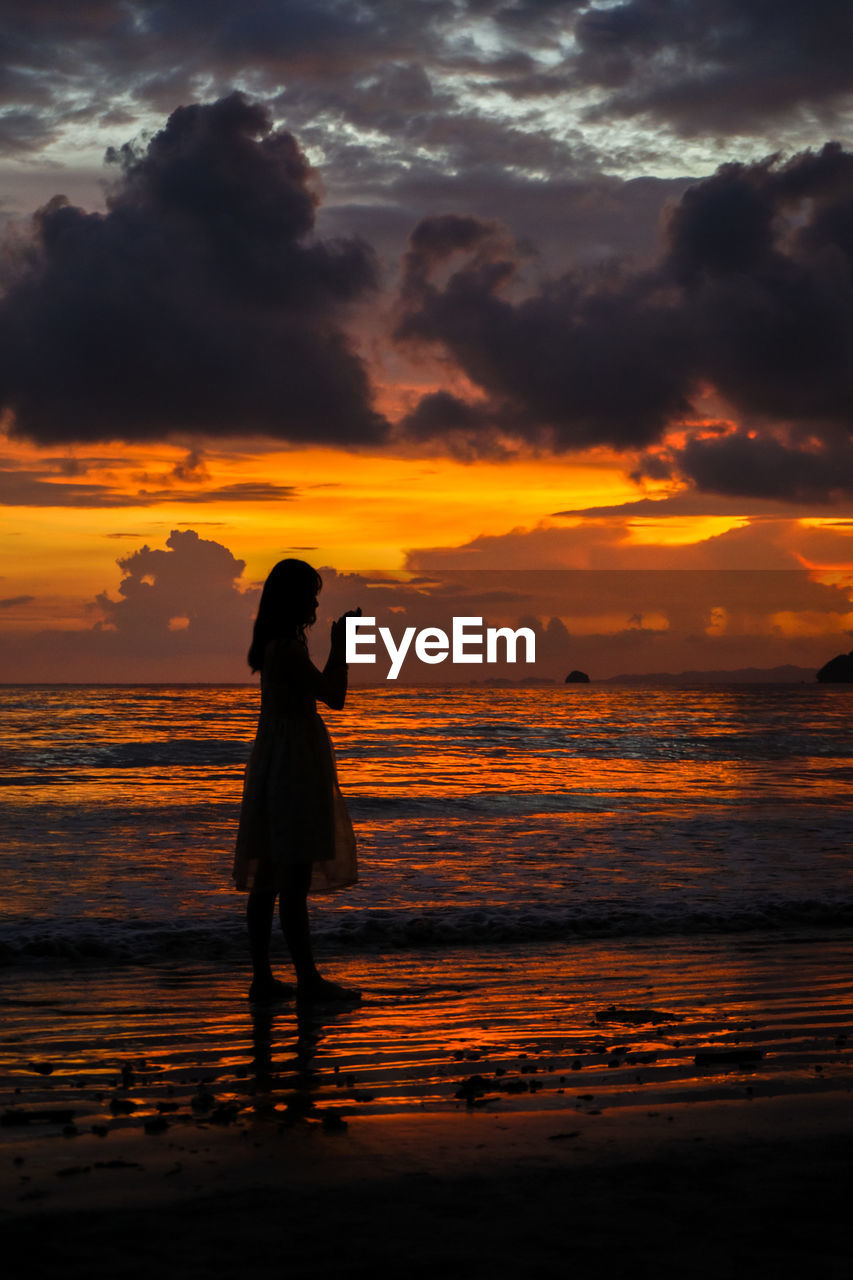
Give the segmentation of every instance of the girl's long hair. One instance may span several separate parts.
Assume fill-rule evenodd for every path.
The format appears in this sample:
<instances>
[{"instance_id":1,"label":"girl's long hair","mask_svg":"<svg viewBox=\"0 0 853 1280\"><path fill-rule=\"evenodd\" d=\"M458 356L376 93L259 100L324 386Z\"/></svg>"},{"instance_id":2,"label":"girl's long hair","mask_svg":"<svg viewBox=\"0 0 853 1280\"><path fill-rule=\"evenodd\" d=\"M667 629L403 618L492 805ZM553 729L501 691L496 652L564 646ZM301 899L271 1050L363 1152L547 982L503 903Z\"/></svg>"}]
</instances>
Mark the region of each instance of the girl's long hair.
<instances>
[{"instance_id":1,"label":"girl's long hair","mask_svg":"<svg viewBox=\"0 0 853 1280\"><path fill-rule=\"evenodd\" d=\"M322 586L322 579L319 573L306 562L298 559L285 559L276 564L269 574L264 585L254 626L252 642L248 654L248 662L253 673L261 670L266 646L271 639L278 637L304 637L306 628L316 622L315 598Z\"/></svg>"}]
</instances>

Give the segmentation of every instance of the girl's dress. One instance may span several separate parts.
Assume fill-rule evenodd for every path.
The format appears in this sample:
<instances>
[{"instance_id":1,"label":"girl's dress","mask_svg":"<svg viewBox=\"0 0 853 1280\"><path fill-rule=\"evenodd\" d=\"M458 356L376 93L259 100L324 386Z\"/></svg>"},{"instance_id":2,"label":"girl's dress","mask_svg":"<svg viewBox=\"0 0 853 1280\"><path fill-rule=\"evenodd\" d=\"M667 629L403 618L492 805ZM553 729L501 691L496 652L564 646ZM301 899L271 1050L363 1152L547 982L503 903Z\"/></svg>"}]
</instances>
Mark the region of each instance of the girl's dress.
<instances>
[{"instance_id":1,"label":"girl's dress","mask_svg":"<svg viewBox=\"0 0 853 1280\"><path fill-rule=\"evenodd\" d=\"M295 864L311 863L311 892L333 891L357 881L357 861L354 831L338 786L334 752L326 727L316 708L316 696L324 697L327 676L312 664L305 643L295 638L271 642L266 651L261 677L261 709L256 737L246 769L233 873L237 889L251 889L253 885L274 890L282 888L284 871Z\"/></svg>"}]
</instances>

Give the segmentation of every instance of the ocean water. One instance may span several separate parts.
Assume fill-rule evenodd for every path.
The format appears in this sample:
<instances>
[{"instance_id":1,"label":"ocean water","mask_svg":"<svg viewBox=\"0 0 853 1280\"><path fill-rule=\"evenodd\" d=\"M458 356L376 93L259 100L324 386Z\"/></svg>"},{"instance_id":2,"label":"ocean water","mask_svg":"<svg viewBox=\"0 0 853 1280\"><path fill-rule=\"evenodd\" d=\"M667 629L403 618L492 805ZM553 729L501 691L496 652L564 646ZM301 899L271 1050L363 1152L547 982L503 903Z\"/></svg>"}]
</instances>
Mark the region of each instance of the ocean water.
<instances>
[{"instance_id":1,"label":"ocean water","mask_svg":"<svg viewBox=\"0 0 853 1280\"><path fill-rule=\"evenodd\" d=\"M343 712L325 714L336 745L340 779L359 836L361 881L347 892L315 902L314 923L321 950L373 951L579 939L836 929L853 924L853 866L849 796L853 770L853 689L799 685L643 689L597 686L534 688L356 689ZM4 827L0 876L0 960L7 965L76 958L107 963L228 958L237 964L244 953L241 897L231 889L230 871L243 768L254 732L259 694L253 687L5 687L0 740Z\"/></svg>"},{"instance_id":2,"label":"ocean water","mask_svg":"<svg viewBox=\"0 0 853 1280\"><path fill-rule=\"evenodd\" d=\"M783 1093L849 1089L853 1083L853 877L849 796L853 764L853 691L838 686L741 686L671 689L609 687L355 689L344 712L326 714L360 845L360 884L311 905L319 959L327 973L364 990L362 1005L306 1014L291 1003L260 1013L248 1006L243 900L229 882L242 772L255 728L259 694L252 687L8 687L2 690L3 838L0 865L0 1096L3 1143L35 1130L58 1140L69 1113L101 1131L149 1122L195 1126L208 1118L244 1125L316 1105L353 1115L443 1109L567 1109L595 1117L607 1108L715 1097L748 1101ZM276 937L275 960L286 975L286 956Z\"/></svg>"}]
</instances>

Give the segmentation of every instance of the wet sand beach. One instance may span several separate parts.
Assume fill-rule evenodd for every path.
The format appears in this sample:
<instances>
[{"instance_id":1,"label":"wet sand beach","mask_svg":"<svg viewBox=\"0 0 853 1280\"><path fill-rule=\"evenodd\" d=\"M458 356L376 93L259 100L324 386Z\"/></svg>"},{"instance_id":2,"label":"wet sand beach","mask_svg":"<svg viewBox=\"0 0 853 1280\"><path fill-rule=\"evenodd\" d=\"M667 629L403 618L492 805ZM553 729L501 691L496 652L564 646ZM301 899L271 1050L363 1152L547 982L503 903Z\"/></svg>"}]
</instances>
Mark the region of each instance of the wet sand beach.
<instances>
[{"instance_id":1,"label":"wet sand beach","mask_svg":"<svg viewBox=\"0 0 853 1280\"><path fill-rule=\"evenodd\" d=\"M3 1215L4 1253L19 1252L13 1276L288 1275L365 1276L378 1274L542 1277L573 1273L644 1276L849 1276L849 1189L851 1134L849 1099L799 1097L756 1104L748 1109L730 1103L677 1105L658 1117L634 1108L601 1119L558 1123L550 1113L357 1120L341 1134L304 1121L291 1127L265 1126L246 1135L199 1126L164 1145L135 1136L100 1146L92 1137L64 1153L65 1166L50 1201L32 1202Z\"/></svg>"},{"instance_id":2,"label":"wet sand beach","mask_svg":"<svg viewBox=\"0 0 853 1280\"><path fill-rule=\"evenodd\" d=\"M362 1006L298 1012L294 1003L250 1013L240 977L216 969L130 968L109 976L97 969L19 971L4 987L1 1154L4 1240L20 1242L27 1275L266 1274L367 1276L380 1267L412 1275L549 1276L580 1266L610 1275L849 1275L846 1211L853 1146L853 1014L849 939L751 937L691 939L661 947L609 941L575 947L483 948L467 956L421 953L410 975L405 957L337 957L335 974L366 987Z\"/></svg>"}]
</instances>

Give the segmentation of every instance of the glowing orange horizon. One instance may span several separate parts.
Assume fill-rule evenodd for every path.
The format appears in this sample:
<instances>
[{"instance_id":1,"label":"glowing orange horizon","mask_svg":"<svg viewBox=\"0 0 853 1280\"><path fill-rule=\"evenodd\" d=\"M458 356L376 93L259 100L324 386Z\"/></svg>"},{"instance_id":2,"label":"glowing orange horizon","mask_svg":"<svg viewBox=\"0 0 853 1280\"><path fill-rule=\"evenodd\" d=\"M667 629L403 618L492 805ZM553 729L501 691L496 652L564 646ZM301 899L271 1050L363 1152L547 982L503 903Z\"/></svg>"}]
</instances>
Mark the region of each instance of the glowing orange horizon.
<instances>
[{"instance_id":1,"label":"glowing orange horizon","mask_svg":"<svg viewBox=\"0 0 853 1280\"><path fill-rule=\"evenodd\" d=\"M121 576L116 560L145 544L162 548L171 530L191 528L224 545L245 564L244 584L261 582L275 559L294 554L337 570L402 569L409 551L434 549L437 561L450 567L457 549L476 542L476 564L481 568L600 567L595 547L585 556L582 538L603 530L610 567L669 567L666 553L713 546L714 538L749 527L750 518L739 515L632 515L629 504L641 496L664 496L670 486L648 484L643 492L627 474L626 458L604 448L573 457L515 455L510 464L485 458L473 464L420 451L347 451L330 448L287 448L254 441L215 441L195 453L187 442L139 446L117 443L48 450L8 439L4 449L6 466L20 469L23 485L36 481L32 505L7 505L3 525L3 599L14 604L2 611L4 630L27 631L44 627L89 628L97 616L90 606L100 591L115 595ZM853 574L853 523L835 518L810 516L788 521L791 539L800 532L807 541L792 547L791 561L829 581L828 575ZM624 507L611 517L552 517L557 511ZM811 634L818 621L785 617L780 624L787 633ZM581 539L580 551L571 552L572 531ZM836 619L827 631L844 630Z\"/></svg>"}]
</instances>

